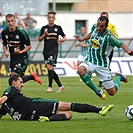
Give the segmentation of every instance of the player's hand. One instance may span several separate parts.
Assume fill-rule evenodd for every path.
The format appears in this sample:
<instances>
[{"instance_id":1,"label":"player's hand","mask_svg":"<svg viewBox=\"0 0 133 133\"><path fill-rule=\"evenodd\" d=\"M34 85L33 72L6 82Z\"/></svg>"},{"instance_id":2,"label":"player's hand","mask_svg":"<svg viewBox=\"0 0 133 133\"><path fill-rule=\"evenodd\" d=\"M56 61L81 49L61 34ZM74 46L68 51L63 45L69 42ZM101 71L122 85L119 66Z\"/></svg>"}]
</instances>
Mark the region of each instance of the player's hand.
<instances>
[{"instance_id":1,"label":"player's hand","mask_svg":"<svg viewBox=\"0 0 133 133\"><path fill-rule=\"evenodd\" d=\"M63 38L59 38L59 40L57 40L57 43L60 44L64 42L64 39Z\"/></svg>"},{"instance_id":2,"label":"player's hand","mask_svg":"<svg viewBox=\"0 0 133 133\"><path fill-rule=\"evenodd\" d=\"M44 29L44 35L45 37L48 36L48 29Z\"/></svg>"},{"instance_id":3,"label":"player's hand","mask_svg":"<svg viewBox=\"0 0 133 133\"><path fill-rule=\"evenodd\" d=\"M80 44L75 44L75 48L76 47L80 46Z\"/></svg>"},{"instance_id":4,"label":"player's hand","mask_svg":"<svg viewBox=\"0 0 133 133\"><path fill-rule=\"evenodd\" d=\"M76 34L72 37L75 37L75 39L81 38Z\"/></svg>"},{"instance_id":5,"label":"player's hand","mask_svg":"<svg viewBox=\"0 0 133 133\"><path fill-rule=\"evenodd\" d=\"M72 37L76 37L74 38L79 41L80 42L81 42L81 38L76 34Z\"/></svg>"},{"instance_id":6,"label":"player's hand","mask_svg":"<svg viewBox=\"0 0 133 133\"><path fill-rule=\"evenodd\" d=\"M19 48L17 47L15 48L14 49L14 53L19 54L21 54L21 52Z\"/></svg>"},{"instance_id":7,"label":"player's hand","mask_svg":"<svg viewBox=\"0 0 133 133\"><path fill-rule=\"evenodd\" d=\"M9 55L10 55L8 51L5 52L5 56L7 59Z\"/></svg>"},{"instance_id":8,"label":"player's hand","mask_svg":"<svg viewBox=\"0 0 133 133\"><path fill-rule=\"evenodd\" d=\"M127 53L131 56L133 56L133 50L129 53Z\"/></svg>"},{"instance_id":9,"label":"player's hand","mask_svg":"<svg viewBox=\"0 0 133 133\"><path fill-rule=\"evenodd\" d=\"M84 47L84 43L82 42L80 42L80 46Z\"/></svg>"}]
</instances>

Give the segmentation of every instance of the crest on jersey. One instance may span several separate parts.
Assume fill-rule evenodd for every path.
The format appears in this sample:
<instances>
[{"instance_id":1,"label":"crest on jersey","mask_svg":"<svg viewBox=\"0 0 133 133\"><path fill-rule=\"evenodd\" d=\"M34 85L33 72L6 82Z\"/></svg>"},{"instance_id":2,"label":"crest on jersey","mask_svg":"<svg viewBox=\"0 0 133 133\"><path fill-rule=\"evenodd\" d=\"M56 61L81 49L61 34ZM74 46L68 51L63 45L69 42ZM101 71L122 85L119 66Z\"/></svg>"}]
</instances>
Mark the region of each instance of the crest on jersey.
<instances>
[{"instance_id":1,"label":"crest on jersey","mask_svg":"<svg viewBox=\"0 0 133 133\"><path fill-rule=\"evenodd\" d=\"M15 38L18 39L19 39L19 35L16 35Z\"/></svg>"},{"instance_id":2,"label":"crest on jersey","mask_svg":"<svg viewBox=\"0 0 133 133\"><path fill-rule=\"evenodd\" d=\"M92 47L95 49L96 49L100 48L100 43L97 41L99 40L93 39L92 38L91 43Z\"/></svg>"},{"instance_id":3,"label":"crest on jersey","mask_svg":"<svg viewBox=\"0 0 133 133\"><path fill-rule=\"evenodd\" d=\"M54 31L57 32L59 30L56 28L54 28Z\"/></svg>"}]
</instances>

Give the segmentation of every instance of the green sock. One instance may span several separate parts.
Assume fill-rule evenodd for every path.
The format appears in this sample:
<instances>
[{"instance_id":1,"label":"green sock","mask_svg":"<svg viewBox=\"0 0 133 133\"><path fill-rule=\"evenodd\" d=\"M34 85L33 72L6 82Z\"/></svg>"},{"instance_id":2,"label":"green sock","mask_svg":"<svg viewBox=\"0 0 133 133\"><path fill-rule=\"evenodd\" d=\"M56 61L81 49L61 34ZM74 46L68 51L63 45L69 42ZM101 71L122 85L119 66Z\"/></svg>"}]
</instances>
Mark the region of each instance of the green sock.
<instances>
[{"instance_id":1,"label":"green sock","mask_svg":"<svg viewBox=\"0 0 133 133\"><path fill-rule=\"evenodd\" d=\"M120 82L121 78L120 76L116 76L116 78L114 80L114 85L116 89L116 92L118 90L120 86Z\"/></svg>"},{"instance_id":2,"label":"green sock","mask_svg":"<svg viewBox=\"0 0 133 133\"><path fill-rule=\"evenodd\" d=\"M80 76L84 83L89 87L96 93L98 92L98 89L96 87L93 83L91 79L90 80L90 76L86 73L84 75Z\"/></svg>"}]
</instances>

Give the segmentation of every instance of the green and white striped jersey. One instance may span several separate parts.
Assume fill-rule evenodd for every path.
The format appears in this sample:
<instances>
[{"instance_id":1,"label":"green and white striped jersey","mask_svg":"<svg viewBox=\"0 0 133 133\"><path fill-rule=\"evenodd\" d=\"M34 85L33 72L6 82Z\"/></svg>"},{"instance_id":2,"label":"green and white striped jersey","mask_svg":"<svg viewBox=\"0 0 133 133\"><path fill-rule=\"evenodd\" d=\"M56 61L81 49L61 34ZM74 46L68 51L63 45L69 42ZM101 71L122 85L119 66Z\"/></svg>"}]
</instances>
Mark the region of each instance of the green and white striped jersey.
<instances>
[{"instance_id":1,"label":"green and white striped jersey","mask_svg":"<svg viewBox=\"0 0 133 133\"><path fill-rule=\"evenodd\" d=\"M110 53L115 46L118 48L120 48L123 43L122 41L118 39L107 29L106 30L103 34L99 34L96 27L94 25L92 28L92 33L90 37L89 44L90 44L89 49L88 55L86 57L84 61L86 63L90 62L96 65L104 67L108 67L109 63L109 58L107 57L111 54Z\"/></svg>"},{"instance_id":2,"label":"green and white striped jersey","mask_svg":"<svg viewBox=\"0 0 133 133\"><path fill-rule=\"evenodd\" d=\"M81 46L80 54L84 56L85 57L88 53L88 48L90 47L85 47ZM89 41L87 40L86 39L83 43L87 45L89 44Z\"/></svg>"}]
</instances>

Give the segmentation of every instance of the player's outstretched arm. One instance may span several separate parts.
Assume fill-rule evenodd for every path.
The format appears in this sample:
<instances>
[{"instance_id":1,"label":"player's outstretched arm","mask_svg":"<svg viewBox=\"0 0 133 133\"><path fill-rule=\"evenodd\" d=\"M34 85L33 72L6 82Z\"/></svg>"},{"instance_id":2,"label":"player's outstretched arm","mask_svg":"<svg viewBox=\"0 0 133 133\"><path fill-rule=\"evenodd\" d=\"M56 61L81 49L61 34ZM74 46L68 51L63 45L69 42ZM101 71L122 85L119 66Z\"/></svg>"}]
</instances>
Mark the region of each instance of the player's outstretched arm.
<instances>
[{"instance_id":1,"label":"player's outstretched arm","mask_svg":"<svg viewBox=\"0 0 133 133\"><path fill-rule=\"evenodd\" d=\"M131 56L133 56L133 50L130 50L128 46L126 44L122 44L121 47L125 52Z\"/></svg>"},{"instance_id":2,"label":"player's outstretched arm","mask_svg":"<svg viewBox=\"0 0 133 133\"><path fill-rule=\"evenodd\" d=\"M7 96L4 96L0 97L0 104L2 104L8 99Z\"/></svg>"}]
</instances>

